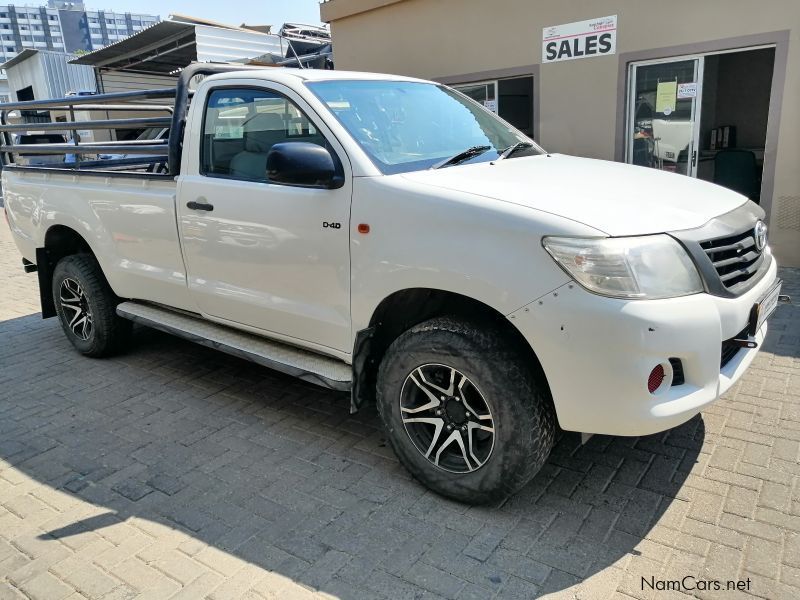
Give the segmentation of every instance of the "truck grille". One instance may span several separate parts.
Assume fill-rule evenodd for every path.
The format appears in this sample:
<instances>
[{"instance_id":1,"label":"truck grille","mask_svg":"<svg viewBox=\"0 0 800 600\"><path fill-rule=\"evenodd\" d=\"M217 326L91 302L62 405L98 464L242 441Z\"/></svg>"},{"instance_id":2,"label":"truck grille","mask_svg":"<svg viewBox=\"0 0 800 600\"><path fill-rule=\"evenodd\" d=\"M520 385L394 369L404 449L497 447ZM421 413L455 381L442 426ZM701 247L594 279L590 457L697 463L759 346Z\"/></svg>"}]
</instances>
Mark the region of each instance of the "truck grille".
<instances>
[{"instance_id":1,"label":"truck grille","mask_svg":"<svg viewBox=\"0 0 800 600\"><path fill-rule=\"evenodd\" d=\"M757 249L753 229L751 228L736 235L704 241L700 245L711 261L724 287L733 292L742 287L756 274L764 259L763 252Z\"/></svg>"}]
</instances>

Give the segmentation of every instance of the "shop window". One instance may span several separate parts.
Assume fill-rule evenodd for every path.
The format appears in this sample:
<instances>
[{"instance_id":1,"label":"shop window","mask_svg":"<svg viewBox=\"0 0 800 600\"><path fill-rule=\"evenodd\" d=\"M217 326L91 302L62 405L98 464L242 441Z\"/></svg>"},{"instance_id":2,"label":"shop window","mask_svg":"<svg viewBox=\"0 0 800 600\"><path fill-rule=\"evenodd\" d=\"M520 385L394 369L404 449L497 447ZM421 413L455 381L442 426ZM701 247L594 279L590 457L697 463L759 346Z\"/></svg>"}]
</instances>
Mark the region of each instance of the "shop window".
<instances>
[{"instance_id":1,"label":"shop window","mask_svg":"<svg viewBox=\"0 0 800 600\"><path fill-rule=\"evenodd\" d=\"M504 79L498 80L498 114L502 118L530 137L534 138L533 119L533 76Z\"/></svg>"},{"instance_id":2,"label":"shop window","mask_svg":"<svg viewBox=\"0 0 800 600\"><path fill-rule=\"evenodd\" d=\"M453 85L453 87L495 113L531 138L534 136L533 125L533 76L528 76Z\"/></svg>"}]
</instances>

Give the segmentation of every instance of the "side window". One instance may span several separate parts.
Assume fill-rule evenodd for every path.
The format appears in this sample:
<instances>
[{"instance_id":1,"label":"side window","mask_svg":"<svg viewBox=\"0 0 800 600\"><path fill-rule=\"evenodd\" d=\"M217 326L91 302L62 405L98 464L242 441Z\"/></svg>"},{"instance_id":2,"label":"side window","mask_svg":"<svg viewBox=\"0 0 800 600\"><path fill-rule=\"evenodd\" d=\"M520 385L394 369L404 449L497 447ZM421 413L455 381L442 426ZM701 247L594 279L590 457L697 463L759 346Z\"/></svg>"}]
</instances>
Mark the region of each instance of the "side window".
<instances>
[{"instance_id":1,"label":"side window","mask_svg":"<svg viewBox=\"0 0 800 600\"><path fill-rule=\"evenodd\" d=\"M266 167L267 155L274 144L285 142L299 141L313 143L325 147L332 152L332 148L303 112L290 100L276 92L249 88L251 89L214 89L208 97L205 111L201 147L201 174L209 176L227 177L255 181L266 181Z\"/></svg>"}]
</instances>

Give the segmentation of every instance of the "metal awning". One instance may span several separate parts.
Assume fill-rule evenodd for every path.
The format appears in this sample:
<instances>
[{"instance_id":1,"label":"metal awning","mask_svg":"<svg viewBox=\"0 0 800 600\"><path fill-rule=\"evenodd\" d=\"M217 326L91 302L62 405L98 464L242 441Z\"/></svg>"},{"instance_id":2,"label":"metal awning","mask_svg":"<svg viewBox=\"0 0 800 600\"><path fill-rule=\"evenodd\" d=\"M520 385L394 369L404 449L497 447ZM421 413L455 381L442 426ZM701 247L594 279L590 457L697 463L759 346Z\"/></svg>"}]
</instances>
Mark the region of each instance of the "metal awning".
<instances>
[{"instance_id":1,"label":"metal awning","mask_svg":"<svg viewBox=\"0 0 800 600\"><path fill-rule=\"evenodd\" d=\"M134 71L153 73L168 74L184 67L197 60L197 50L194 24L175 21L162 21L151 26L134 35L100 49L82 55L69 62L73 64L82 64L104 69Z\"/></svg>"},{"instance_id":2,"label":"metal awning","mask_svg":"<svg viewBox=\"0 0 800 600\"><path fill-rule=\"evenodd\" d=\"M161 22L118 42L76 58L70 62L74 64L90 65L101 71L124 71L163 75L176 73L194 62L213 63L226 63L237 62L270 52L284 56L287 45L280 36L247 29L176 20Z\"/></svg>"},{"instance_id":3,"label":"metal awning","mask_svg":"<svg viewBox=\"0 0 800 600\"><path fill-rule=\"evenodd\" d=\"M0 69L4 70L9 68L26 60L38 54L40 50L27 48L21 52L4 63L0 65Z\"/></svg>"}]
</instances>

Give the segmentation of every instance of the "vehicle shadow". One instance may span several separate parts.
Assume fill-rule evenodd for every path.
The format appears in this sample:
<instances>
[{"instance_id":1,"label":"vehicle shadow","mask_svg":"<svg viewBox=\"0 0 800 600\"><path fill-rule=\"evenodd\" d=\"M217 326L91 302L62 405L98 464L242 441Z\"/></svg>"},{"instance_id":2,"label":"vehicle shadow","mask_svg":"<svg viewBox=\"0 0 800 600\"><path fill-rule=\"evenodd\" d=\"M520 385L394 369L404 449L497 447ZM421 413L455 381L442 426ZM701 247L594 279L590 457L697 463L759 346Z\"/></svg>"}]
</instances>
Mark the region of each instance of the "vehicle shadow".
<instances>
[{"instance_id":1,"label":"vehicle shadow","mask_svg":"<svg viewBox=\"0 0 800 600\"><path fill-rule=\"evenodd\" d=\"M59 540L80 554L78 539L92 532L99 534L121 522L162 525L149 532L156 537L169 529L182 531L201 543L190 554L207 545L307 586L342 598L418 596L430 591L447 598L468 587L477 594L528 597L567 588L634 554L656 523L685 508L684 483L700 457L706 429L700 416L667 433L639 438L595 436L582 446L578 434L562 433L542 472L518 494L497 507L471 507L439 498L415 482L393 457L372 408L350 416L348 397L311 386L241 360L148 329L136 328L133 347L127 354L107 360L90 360L77 355L63 336L57 322L32 315L0 323L0 460L0 478L11 468L38 482L99 507L78 517L66 513L41 525L39 540Z\"/></svg>"}]
</instances>

